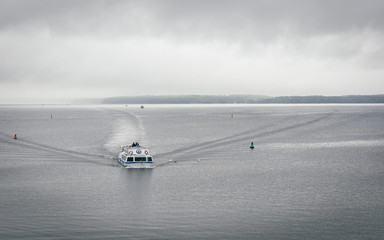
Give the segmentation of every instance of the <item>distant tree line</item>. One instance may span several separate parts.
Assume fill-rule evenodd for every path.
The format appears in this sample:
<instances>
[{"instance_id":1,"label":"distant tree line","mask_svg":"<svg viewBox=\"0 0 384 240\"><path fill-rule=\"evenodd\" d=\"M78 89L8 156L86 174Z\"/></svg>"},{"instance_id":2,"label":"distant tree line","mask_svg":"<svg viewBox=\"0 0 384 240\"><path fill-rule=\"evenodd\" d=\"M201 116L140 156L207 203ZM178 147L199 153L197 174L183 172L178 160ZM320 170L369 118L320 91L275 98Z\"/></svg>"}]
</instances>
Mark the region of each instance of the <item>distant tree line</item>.
<instances>
[{"instance_id":1,"label":"distant tree line","mask_svg":"<svg viewBox=\"0 0 384 240\"><path fill-rule=\"evenodd\" d=\"M262 99L258 103L282 103L280 104L288 103L286 104L293 103L303 104L308 103L384 103L384 95L359 95L337 96L321 96L315 95L317 96L285 96Z\"/></svg>"},{"instance_id":2,"label":"distant tree line","mask_svg":"<svg viewBox=\"0 0 384 240\"><path fill-rule=\"evenodd\" d=\"M100 103L107 104L221 104L242 103L246 103L250 104L254 103L267 104L289 104L332 103L384 103L384 94L380 95L359 95L337 96L322 96L318 95L312 96L292 96L270 97L258 95L174 95L152 96L151 95L145 96L130 96L114 97L103 99Z\"/></svg>"},{"instance_id":3,"label":"distant tree line","mask_svg":"<svg viewBox=\"0 0 384 240\"><path fill-rule=\"evenodd\" d=\"M167 96L141 96L119 97L106 98L101 103L108 104L214 104L218 103L222 104L235 103L257 103L266 96L250 95L171 95Z\"/></svg>"}]
</instances>

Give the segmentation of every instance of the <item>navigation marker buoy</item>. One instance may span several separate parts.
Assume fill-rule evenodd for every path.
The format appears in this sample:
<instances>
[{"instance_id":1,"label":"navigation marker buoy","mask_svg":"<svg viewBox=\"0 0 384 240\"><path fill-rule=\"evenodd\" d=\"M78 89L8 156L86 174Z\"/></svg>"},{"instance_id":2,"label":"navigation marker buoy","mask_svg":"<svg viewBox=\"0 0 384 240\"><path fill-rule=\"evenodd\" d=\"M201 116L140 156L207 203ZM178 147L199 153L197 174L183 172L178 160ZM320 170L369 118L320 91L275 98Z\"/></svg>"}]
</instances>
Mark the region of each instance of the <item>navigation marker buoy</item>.
<instances>
[{"instance_id":1,"label":"navigation marker buoy","mask_svg":"<svg viewBox=\"0 0 384 240\"><path fill-rule=\"evenodd\" d=\"M254 145L252 141L251 144L250 148L253 149L254 149Z\"/></svg>"},{"instance_id":2,"label":"navigation marker buoy","mask_svg":"<svg viewBox=\"0 0 384 240\"><path fill-rule=\"evenodd\" d=\"M15 139L17 139L17 135L15 134L13 139L17 140Z\"/></svg>"}]
</instances>

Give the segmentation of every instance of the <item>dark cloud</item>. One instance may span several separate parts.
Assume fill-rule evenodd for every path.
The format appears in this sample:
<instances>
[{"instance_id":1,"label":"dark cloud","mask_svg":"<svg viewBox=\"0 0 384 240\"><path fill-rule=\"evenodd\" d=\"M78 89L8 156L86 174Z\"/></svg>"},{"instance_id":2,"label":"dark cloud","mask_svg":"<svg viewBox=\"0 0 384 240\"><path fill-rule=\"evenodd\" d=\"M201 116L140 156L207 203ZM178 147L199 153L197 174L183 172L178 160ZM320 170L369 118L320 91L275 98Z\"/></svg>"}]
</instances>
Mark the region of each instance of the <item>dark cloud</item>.
<instances>
[{"instance_id":1,"label":"dark cloud","mask_svg":"<svg viewBox=\"0 0 384 240\"><path fill-rule=\"evenodd\" d=\"M192 35L197 33L209 37L213 37L217 36L221 37L244 38L252 37L256 39L273 38L283 35L299 36L309 36L321 34L333 34L358 29L360 30L368 28L380 31L383 31L384 18L382 12L384 12L384 1L350 1L346 0L334 1L318 1L304 0L300 1L296 0L291 1L281 0L269 0L257 1L253 0L227 1L174 1L158 1L154 11L154 18L160 22L164 31L177 32L184 34Z\"/></svg>"},{"instance_id":2,"label":"dark cloud","mask_svg":"<svg viewBox=\"0 0 384 240\"><path fill-rule=\"evenodd\" d=\"M61 1L41 0L3 0L0 4L0 28L15 28L32 25L37 25L47 27L54 31L69 31L86 34L101 33L130 35L134 34L171 35L183 38L199 38L229 40L247 40L269 40L282 36L308 36L328 34L335 34L346 31L370 29L382 32L384 25L384 1L378 0L359 1L341 0L241 0L196 0L192 1L170 0L113 1L89 0L78 1L74 0Z\"/></svg>"},{"instance_id":3,"label":"dark cloud","mask_svg":"<svg viewBox=\"0 0 384 240\"><path fill-rule=\"evenodd\" d=\"M346 94L359 94L358 90L365 88L364 95L383 90L382 71L384 60L384 1L379 0L219 0L5 0L0 0L0 82L3 95L18 84L28 83L31 88L36 85L36 95L40 95L39 86L47 86L69 92L76 86L77 92L91 91L87 97L93 97L94 91L101 95L108 87L111 94L120 91L122 84L138 81L149 90L145 94L196 93L216 94L212 89L221 93L254 93L260 89L260 94L283 94L280 89L296 91L291 94ZM349 93L344 86L352 81L356 84ZM372 87L366 87L365 80L373 81ZM340 86L339 90L331 86L337 80ZM209 86L203 90L201 86Z\"/></svg>"}]
</instances>

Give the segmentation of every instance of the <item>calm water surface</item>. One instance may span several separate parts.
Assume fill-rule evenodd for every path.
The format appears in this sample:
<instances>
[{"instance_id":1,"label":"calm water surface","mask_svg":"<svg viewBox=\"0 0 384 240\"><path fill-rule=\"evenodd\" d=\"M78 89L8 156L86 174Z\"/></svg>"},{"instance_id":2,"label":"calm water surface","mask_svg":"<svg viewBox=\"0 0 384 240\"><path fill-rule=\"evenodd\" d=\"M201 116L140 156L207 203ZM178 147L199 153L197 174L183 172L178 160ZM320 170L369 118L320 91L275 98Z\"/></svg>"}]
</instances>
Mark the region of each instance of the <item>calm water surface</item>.
<instances>
[{"instance_id":1,"label":"calm water surface","mask_svg":"<svg viewBox=\"0 0 384 240\"><path fill-rule=\"evenodd\" d=\"M62 106L47 106L0 106L0 239L383 239L384 233L384 105L148 105L143 109L136 105ZM154 169L122 169L115 159L121 147L134 141L150 148L158 166ZM256 149L248 148L252 141ZM19 137L13 141L14 133Z\"/></svg>"}]
</instances>

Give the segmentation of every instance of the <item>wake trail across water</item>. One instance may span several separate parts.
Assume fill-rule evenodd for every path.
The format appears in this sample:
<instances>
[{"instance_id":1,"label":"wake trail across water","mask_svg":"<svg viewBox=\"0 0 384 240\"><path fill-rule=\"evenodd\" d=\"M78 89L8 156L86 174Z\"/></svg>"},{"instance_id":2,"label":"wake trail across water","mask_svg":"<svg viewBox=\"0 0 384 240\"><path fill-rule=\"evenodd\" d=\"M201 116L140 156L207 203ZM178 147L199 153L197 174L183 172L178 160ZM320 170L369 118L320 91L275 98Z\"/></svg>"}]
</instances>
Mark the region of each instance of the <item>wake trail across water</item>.
<instances>
[{"instance_id":1,"label":"wake trail across water","mask_svg":"<svg viewBox=\"0 0 384 240\"><path fill-rule=\"evenodd\" d=\"M145 137L146 133L142 123L139 117L138 117L133 113L119 109L113 109L107 108L103 109L112 121L113 127L112 133L108 136L107 140L103 145L106 150L111 153L117 154L121 147L128 144L132 142L141 142Z\"/></svg>"},{"instance_id":2,"label":"wake trail across water","mask_svg":"<svg viewBox=\"0 0 384 240\"><path fill-rule=\"evenodd\" d=\"M15 145L16 144L21 147L25 149L31 149L60 154L64 156L71 157L76 157L77 160L72 162L89 163L93 163L108 166L114 166L111 164L106 163L97 160L111 160L114 158L111 156L107 156L98 154L94 154L81 152L65 149L59 148L52 146L43 144L28 140L24 139L12 140L8 140L13 138L7 134L0 132L0 136L2 136L0 139L1 142L7 144L11 144Z\"/></svg>"},{"instance_id":3,"label":"wake trail across water","mask_svg":"<svg viewBox=\"0 0 384 240\"><path fill-rule=\"evenodd\" d=\"M326 114L328 115L323 116L307 121L295 124L289 125L288 126L270 130L258 133L254 133L260 129L256 128L252 129L231 135L232 136L227 136L223 138L205 142L181 148L168 152L159 154L154 157L159 158L180 158L194 152L203 152L221 146L231 144L231 143L250 139L255 140L261 138L295 129L299 128L319 122L329 118L331 114ZM169 162L163 163L165 164Z\"/></svg>"},{"instance_id":4,"label":"wake trail across water","mask_svg":"<svg viewBox=\"0 0 384 240\"><path fill-rule=\"evenodd\" d=\"M99 108L103 113L104 117L110 120L109 122L112 124L113 130L110 135L104 139L108 139L104 143L100 142L100 148L105 150L106 154L94 154L91 152L82 152L63 148L47 144L42 143L28 139L19 138L18 140L13 140L13 136L3 132L0 132L0 144L11 144L14 146L16 144L24 149L31 149L53 153L69 157L75 157L77 162L83 162L92 163L110 166L116 166L115 161L109 163L102 160L115 160L116 157L122 145L127 145L131 141L141 141L145 135L144 128L140 118L138 118L135 114L123 109Z\"/></svg>"}]
</instances>

